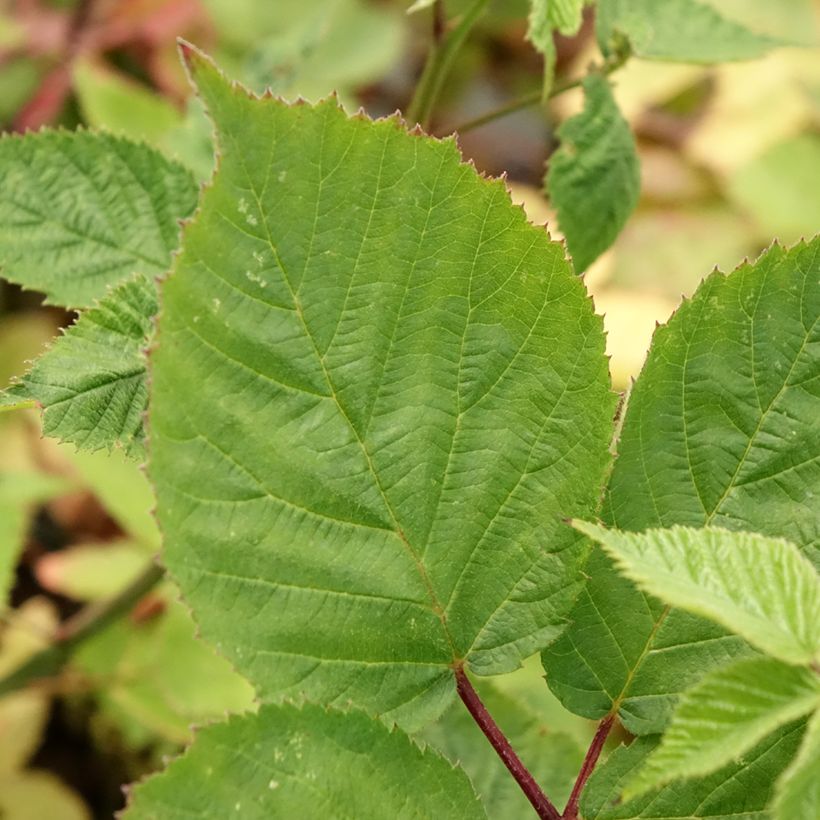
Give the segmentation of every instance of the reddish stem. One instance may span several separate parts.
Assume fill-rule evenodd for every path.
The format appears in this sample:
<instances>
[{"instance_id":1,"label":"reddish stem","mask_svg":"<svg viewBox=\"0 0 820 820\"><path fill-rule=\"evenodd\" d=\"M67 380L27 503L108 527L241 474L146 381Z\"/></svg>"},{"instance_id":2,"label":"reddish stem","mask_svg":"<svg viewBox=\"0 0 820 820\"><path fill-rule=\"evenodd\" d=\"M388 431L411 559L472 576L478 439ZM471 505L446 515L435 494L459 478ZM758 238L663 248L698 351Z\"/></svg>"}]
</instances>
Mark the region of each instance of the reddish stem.
<instances>
[{"instance_id":1,"label":"reddish stem","mask_svg":"<svg viewBox=\"0 0 820 820\"><path fill-rule=\"evenodd\" d=\"M544 820L561 820L560 814L540 788L530 773L518 757L508 741L485 707L461 667L455 673L458 693L469 712L516 781L540 818Z\"/></svg>"},{"instance_id":2,"label":"reddish stem","mask_svg":"<svg viewBox=\"0 0 820 820\"><path fill-rule=\"evenodd\" d=\"M579 800L584 787L595 767L608 736L614 724L614 715L609 715L601 721L592 740L585 757L562 817L566 820L577 820Z\"/></svg>"}]
</instances>

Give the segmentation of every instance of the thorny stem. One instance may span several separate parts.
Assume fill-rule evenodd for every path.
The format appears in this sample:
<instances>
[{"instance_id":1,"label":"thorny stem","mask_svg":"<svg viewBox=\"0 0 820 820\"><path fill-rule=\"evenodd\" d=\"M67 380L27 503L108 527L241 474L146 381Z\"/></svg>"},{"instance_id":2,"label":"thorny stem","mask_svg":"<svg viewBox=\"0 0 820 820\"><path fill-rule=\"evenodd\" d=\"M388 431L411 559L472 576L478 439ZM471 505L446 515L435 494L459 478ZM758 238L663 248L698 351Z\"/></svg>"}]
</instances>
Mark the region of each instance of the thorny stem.
<instances>
[{"instance_id":1,"label":"thorny stem","mask_svg":"<svg viewBox=\"0 0 820 820\"><path fill-rule=\"evenodd\" d=\"M561 820L561 816L518 757L508 741L485 707L462 668L458 668L455 673L458 694L473 718L516 781L540 818L544 820Z\"/></svg>"},{"instance_id":2,"label":"thorny stem","mask_svg":"<svg viewBox=\"0 0 820 820\"><path fill-rule=\"evenodd\" d=\"M99 632L126 612L164 577L164 570L152 561L139 576L112 598L87 606L60 626L52 645L35 654L0 680L0 696L17 690L38 679L52 676L59 672L76 647Z\"/></svg>"},{"instance_id":3,"label":"thorny stem","mask_svg":"<svg viewBox=\"0 0 820 820\"><path fill-rule=\"evenodd\" d=\"M471 7L466 11L455 28L436 39L431 46L426 63L412 99L406 111L406 119L411 123L417 123L424 128L428 127L433 109L456 55L466 39L470 31L488 4L489 0L475 0Z\"/></svg>"},{"instance_id":4,"label":"thorny stem","mask_svg":"<svg viewBox=\"0 0 820 820\"><path fill-rule=\"evenodd\" d=\"M586 754L561 820L578 820L578 814L579 800L585 785L596 765L604 745L614 724L615 714L611 714L601 721Z\"/></svg>"},{"instance_id":5,"label":"thorny stem","mask_svg":"<svg viewBox=\"0 0 820 820\"><path fill-rule=\"evenodd\" d=\"M480 127L517 111L539 104L543 99L542 90L536 90L498 108L477 117L464 122L449 130L462 134ZM599 66L591 67L590 73L597 72L607 76L622 67L631 55L628 50L624 49L617 52ZM583 85L585 77L580 77L554 86L546 98L551 99L565 92Z\"/></svg>"}]
</instances>

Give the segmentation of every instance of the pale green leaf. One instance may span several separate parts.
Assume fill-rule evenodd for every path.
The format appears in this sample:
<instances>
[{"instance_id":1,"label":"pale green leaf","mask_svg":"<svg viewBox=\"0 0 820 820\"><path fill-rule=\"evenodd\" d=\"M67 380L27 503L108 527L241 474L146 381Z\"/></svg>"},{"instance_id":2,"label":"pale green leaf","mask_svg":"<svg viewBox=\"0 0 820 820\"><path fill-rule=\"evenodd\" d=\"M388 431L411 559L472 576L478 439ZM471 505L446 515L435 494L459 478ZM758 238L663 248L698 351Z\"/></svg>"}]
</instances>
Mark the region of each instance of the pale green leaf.
<instances>
[{"instance_id":1,"label":"pale green leaf","mask_svg":"<svg viewBox=\"0 0 820 820\"><path fill-rule=\"evenodd\" d=\"M104 296L109 287L137 272L153 277L166 271L178 242L178 220L191 214L197 202L197 186L189 171L148 147L105 134L42 131L24 136L4 137L0 142L0 263L3 277L27 288L45 292L48 302L69 307L85 307Z\"/></svg>"},{"instance_id":2,"label":"pale green leaf","mask_svg":"<svg viewBox=\"0 0 820 820\"><path fill-rule=\"evenodd\" d=\"M738 23L725 18L710 6L695 0L597 0L597 26L598 40L605 52L609 51L616 35L625 35L635 56L649 59L711 64L728 61L752 59L763 55L781 42L771 37L753 32Z\"/></svg>"},{"instance_id":3,"label":"pale green leaf","mask_svg":"<svg viewBox=\"0 0 820 820\"><path fill-rule=\"evenodd\" d=\"M409 8L408 6L407 13L410 14L431 7L437 0L415 0Z\"/></svg>"},{"instance_id":4,"label":"pale green leaf","mask_svg":"<svg viewBox=\"0 0 820 820\"><path fill-rule=\"evenodd\" d=\"M253 820L326 816L359 820L407 820L424 817L450 820L486 817L465 774L432 751L422 752L401 730L391 730L363 713L330 711L314 705L266 705L257 714L231 718L228 722L200 730L192 747L162 773L135 787L123 820L174 820L193 817L221 819L231 817Z\"/></svg>"},{"instance_id":5,"label":"pale green leaf","mask_svg":"<svg viewBox=\"0 0 820 820\"><path fill-rule=\"evenodd\" d=\"M544 92L546 96L552 84L557 54L554 39L554 32L557 31L566 36L575 35L581 27L584 0L530 0L530 12L528 18L527 38L544 57Z\"/></svg>"},{"instance_id":6,"label":"pale green leaf","mask_svg":"<svg viewBox=\"0 0 820 820\"><path fill-rule=\"evenodd\" d=\"M776 731L744 756L743 761L731 764L705 777L670 784L660 789L626 801L621 799L624 784L635 774L657 743L654 738L638 738L627 747L618 748L592 775L582 795L581 812L584 820L702 820L769 820L771 814L767 810L777 777L789 763L799 745L804 725L793 723Z\"/></svg>"},{"instance_id":7,"label":"pale green leaf","mask_svg":"<svg viewBox=\"0 0 820 820\"><path fill-rule=\"evenodd\" d=\"M62 478L36 473L0 472L0 608L4 608L14 582L14 573L18 558L24 546L30 520L34 508L71 487L71 483Z\"/></svg>"},{"instance_id":8,"label":"pale green leaf","mask_svg":"<svg viewBox=\"0 0 820 820\"><path fill-rule=\"evenodd\" d=\"M820 710L818 710L810 721L801 746L796 756L777 783L773 808L774 820L815 820L820 814Z\"/></svg>"},{"instance_id":9,"label":"pale green leaf","mask_svg":"<svg viewBox=\"0 0 820 820\"><path fill-rule=\"evenodd\" d=\"M576 529L598 542L614 560L620 571L644 590L668 603L709 619L739 635L766 654L790 664L805 665L820 660L820 575L794 545L784 540L715 528L697 529L679 526L636 533L613 530L585 522L573 522Z\"/></svg>"},{"instance_id":10,"label":"pale green leaf","mask_svg":"<svg viewBox=\"0 0 820 820\"><path fill-rule=\"evenodd\" d=\"M492 683L477 688L481 699L524 764L554 804L563 805L567 800L583 760L586 747L566 733L554 730L541 714L526 704L498 691ZM456 701L436 723L426 728L420 736L453 762L461 765L471 780L489 816L496 820L518 820L529 817L532 812L531 805L463 704ZM547 689L541 680L541 689Z\"/></svg>"},{"instance_id":11,"label":"pale green leaf","mask_svg":"<svg viewBox=\"0 0 820 820\"><path fill-rule=\"evenodd\" d=\"M712 274L656 335L646 363L630 397L602 516L608 525L632 532L675 525L716 526L789 539L818 565L820 530L820 347L820 239L787 251L775 245L754 264L746 264L730 275ZM618 573L604 553L596 549L585 570L590 579L571 616L572 626L543 656L550 686L568 708L588 717L599 718L615 707L631 732L649 733L662 731L677 693L693 684L704 672L750 650L745 642L710 623L643 594Z\"/></svg>"},{"instance_id":12,"label":"pale green leaf","mask_svg":"<svg viewBox=\"0 0 820 820\"><path fill-rule=\"evenodd\" d=\"M155 284L140 276L126 281L110 292L95 306L83 312L78 321L42 355L36 360L31 370L0 395L0 404L30 400L43 409L43 430L45 434L88 450L121 445L126 454L138 457L144 453L143 417L148 395L144 350L148 343L157 306Z\"/></svg>"},{"instance_id":13,"label":"pale green leaf","mask_svg":"<svg viewBox=\"0 0 820 820\"><path fill-rule=\"evenodd\" d=\"M712 672L682 695L659 747L649 756L645 765L625 786L624 797L628 799L674 780L708 774L734 761L740 761L749 750L780 726L812 712L820 706L820 678L810 670L787 665L777 660L762 657L742 660L730 666Z\"/></svg>"},{"instance_id":14,"label":"pale green leaf","mask_svg":"<svg viewBox=\"0 0 820 820\"><path fill-rule=\"evenodd\" d=\"M465 662L479 675L509 671L556 636L578 590L583 541L560 518L594 506L607 455L612 410L600 320L558 245L526 221L500 182L484 180L461 161L454 143L410 135L398 121L347 117L331 100L315 107L254 98L227 83L206 59L192 55L194 77L217 124L222 160L164 289L152 378L150 473L157 489L159 519L166 537L165 561L192 607L205 639L217 643L266 700L297 692L322 702L350 701L415 727L438 714L454 694L453 665Z\"/></svg>"},{"instance_id":15,"label":"pale green leaf","mask_svg":"<svg viewBox=\"0 0 820 820\"><path fill-rule=\"evenodd\" d=\"M557 211L559 223L577 271L582 272L604 251L612 244L636 206L640 192L640 175L639 162L631 129L619 111L606 77L593 72L584 79L585 106L582 112L562 123L557 132L561 142L559 149L550 158L546 183L548 194Z\"/></svg>"}]
</instances>

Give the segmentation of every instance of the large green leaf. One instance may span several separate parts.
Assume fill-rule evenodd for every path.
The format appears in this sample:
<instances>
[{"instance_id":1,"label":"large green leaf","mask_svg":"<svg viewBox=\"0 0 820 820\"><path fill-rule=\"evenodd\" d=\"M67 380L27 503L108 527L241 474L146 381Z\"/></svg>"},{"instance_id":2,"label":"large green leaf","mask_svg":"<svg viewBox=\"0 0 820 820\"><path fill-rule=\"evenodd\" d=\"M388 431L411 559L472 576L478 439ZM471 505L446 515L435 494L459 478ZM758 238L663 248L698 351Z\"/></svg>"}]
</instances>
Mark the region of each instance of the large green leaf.
<instances>
[{"instance_id":1,"label":"large green leaf","mask_svg":"<svg viewBox=\"0 0 820 820\"><path fill-rule=\"evenodd\" d=\"M164 772L135 787L123 818L127 820L174 820L193 817L219 819L240 816L243 820L328 817L367 820L429 818L476 820L486 816L465 774L434 752L423 752L400 730L390 730L364 713L327 711L318 706L266 705L257 714L231 718L227 723L210 726L199 733L192 747Z\"/></svg>"},{"instance_id":2,"label":"large green leaf","mask_svg":"<svg viewBox=\"0 0 820 820\"><path fill-rule=\"evenodd\" d=\"M719 623L769 655L790 664L805 665L820 661L820 575L794 545L784 540L714 528L698 529L682 527L636 533L622 532L583 522L575 522L576 528L602 545L621 571L641 588L668 603Z\"/></svg>"},{"instance_id":3,"label":"large green leaf","mask_svg":"<svg viewBox=\"0 0 820 820\"><path fill-rule=\"evenodd\" d=\"M696 0L597 0L597 29L599 42L604 50L609 50L616 34L627 36L634 55L649 59L699 63L714 63L755 58L761 56L778 44L777 40L751 31L740 24L725 18L715 9Z\"/></svg>"},{"instance_id":4,"label":"large green leaf","mask_svg":"<svg viewBox=\"0 0 820 820\"><path fill-rule=\"evenodd\" d=\"M146 146L104 134L41 131L24 137L4 137L0 142L0 261L3 277L26 287L44 292L49 302L69 307L86 307L105 295L107 289L137 271L152 277L166 272L178 240L178 221L192 213L197 201L198 188L189 171Z\"/></svg>"},{"instance_id":5,"label":"large green leaf","mask_svg":"<svg viewBox=\"0 0 820 820\"><path fill-rule=\"evenodd\" d=\"M584 79L585 106L582 112L562 123L558 130L561 146L550 158L547 180L548 193L558 213L558 220L577 271L582 272L605 250L612 244L636 206L640 192L640 175L639 162L631 129L618 108L606 77L593 72Z\"/></svg>"},{"instance_id":6,"label":"large green leaf","mask_svg":"<svg viewBox=\"0 0 820 820\"><path fill-rule=\"evenodd\" d=\"M811 719L799 750L792 763L778 781L773 806L775 820L815 820L820 814L820 709Z\"/></svg>"},{"instance_id":7,"label":"large green leaf","mask_svg":"<svg viewBox=\"0 0 820 820\"><path fill-rule=\"evenodd\" d=\"M745 264L729 276L713 273L655 336L648 360L631 394L605 505L603 518L611 525L630 532L679 524L697 527L712 525L788 538L818 565L820 474L820 286L820 239L787 251L775 245L754 264ZM634 733L657 732L663 728L676 694L694 683L706 671L749 649L745 643L708 622L646 596L624 579L600 550L594 553L586 568L590 579L571 616L573 625L543 656L551 687L569 709L589 717L601 717L614 707Z\"/></svg>"},{"instance_id":8,"label":"large green leaf","mask_svg":"<svg viewBox=\"0 0 820 820\"><path fill-rule=\"evenodd\" d=\"M410 135L398 121L347 117L335 103L290 106L231 87L205 58L191 54L193 75L216 123L222 158L219 170L186 234L174 271L163 287L157 348L152 358L151 466L166 543L165 562L192 606L204 637L218 645L267 700L294 692L322 702L351 701L414 726L440 712L455 692L452 668L465 662L478 675L509 671L556 636L577 590L584 543L559 518L593 508L606 459L612 409L600 321L559 245L527 222L500 182L484 180L460 160L454 143Z\"/></svg>"},{"instance_id":9,"label":"large green leaf","mask_svg":"<svg viewBox=\"0 0 820 820\"><path fill-rule=\"evenodd\" d=\"M812 712L820 705L820 680L812 671L767 658L750 658L711 673L682 696L660 745L649 757L646 764L626 786L625 797L634 796L674 780L707 774L741 758L752 747L780 726Z\"/></svg>"},{"instance_id":10,"label":"large green leaf","mask_svg":"<svg viewBox=\"0 0 820 820\"><path fill-rule=\"evenodd\" d=\"M146 364L143 351L148 343L157 307L155 285L142 275L125 282L113 290L94 307L84 312L76 323L43 354L17 383L0 395L0 405L35 401L43 410L43 430L45 434L75 444L82 449L94 450L120 443L127 454L139 457L144 451L143 417L147 402Z\"/></svg>"},{"instance_id":11,"label":"large green leaf","mask_svg":"<svg viewBox=\"0 0 820 820\"><path fill-rule=\"evenodd\" d=\"M790 724L771 735L746 754L741 762L730 764L719 771L705 777L668 785L656 791L625 801L621 797L624 785L640 767L655 745L654 738L639 738L628 747L620 747L595 771L582 795L581 808L584 820L722 820L767 820L770 816L766 809L771 799L774 781L787 765L798 747L803 730L802 724Z\"/></svg>"},{"instance_id":12,"label":"large green leaf","mask_svg":"<svg viewBox=\"0 0 820 820\"><path fill-rule=\"evenodd\" d=\"M481 699L524 764L555 805L563 805L567 800L584 757L585 747L567 733L553 730L544 716L526 704L498 691L490 682L478 689ZM495 820L518 820L531 817L532 807L523 793L462 703L457 702L435 723L425 729L422 737L451 760L460 764L469 776L488 813ZM540 680L541 689L547 689Z\"/></svg>"}]
</instances>

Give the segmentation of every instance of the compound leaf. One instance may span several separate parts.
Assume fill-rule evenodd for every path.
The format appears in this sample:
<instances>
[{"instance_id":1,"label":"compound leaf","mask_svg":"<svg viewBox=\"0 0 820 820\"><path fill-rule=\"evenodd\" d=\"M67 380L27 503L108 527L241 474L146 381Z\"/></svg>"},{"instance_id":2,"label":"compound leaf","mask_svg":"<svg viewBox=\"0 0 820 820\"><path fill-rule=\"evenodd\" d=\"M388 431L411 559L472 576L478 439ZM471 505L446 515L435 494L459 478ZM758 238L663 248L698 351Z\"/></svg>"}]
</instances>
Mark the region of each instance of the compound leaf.
<instances>
[{"instance_id":1,"label":"compound leaf","mask_svg":"<svg viewBox=\"0 0 820 820\"><path fill-rule=\"evenodd\" d=\"M216 124L223 159L163 290L157 347L152 357L151 472L166 540L165 562L192 607L204 637L218 645L267 700L298 693L325 703L348 701L416 727L440 712L455 692L452 668L465 662L478 675L509 671L556 636L576 592L584 541L559 519L575 510L593 508L607 457L612 408L600 321L558 246L513 207L502 183L486 181L461 162L454 143L410 135L398 122L348 118L333 101L292 106L230 86L208 60L188 49L193 75Z\"/></svg>"},{"instance_id":2,"label":"compound leaf","mask_svg":"<svg viewBox=\"0 0 820 820\"><path fill-rule=\"evenodd\" d=\"M585 106L581 113L565 121L557 131L562 144L550 159L547 180L548 193L557 210L559 223L577 271L582 272L604 251L611 246L637 204L640 191L640 175L639 162L631 129L619 111L606 77L593 72L584 79Z\"/></svg>"},{"instance_id":3,"label":"compound leaf","mask_svg":"<svg viewBox=\"0 0 820 820\"><path fill-rule=\"evenodd\" d=\"M820 238L787 251L775 245L754 264L745 264L730 275L711 274L665 326L657 329L647 362L631 393L603 511L606 524L632 532L678 524L695 527L716 526L789 539L818 567L820 535L820 425ZM590 579L571 616L572 626L542 657L551 687L569 709L595 719L615 708L632 732L649 733L662 731L677 693L692 685L704 672L750 650L743 640L692 614L673 609L637 590L599 549L586 566Z\"/></svg>"},{"instance_id":4,"label":"compound leaf","mask_svg":"<svg viewBox=\"0 0 820 820\"><path fill-rule=\"evenodd\" d=\"M647 59L710 64L728 61L752 59L763 55L782 42L773 38L752 32L740 24L725 18L716 10L698 0L665 0L661 3L651 0L597 0L597 33L602 49L607 53L618 35L626 36L635 55Z\"/></svg>"},{"instance_id":5,"label":"compound leaf","mask_svg":"<svg viewBox=\"0 0 820 820\"><path fill-rule=\"evenodd\" d=\"M78 321L47 351L36 360L31 370L0 396L0 405L13 405L18 402L35 401L43 410L43 432L89 451L120 444L127 455L138 457L144 453L143 417L147 402L146 364L143 351L147 345L157 307L156 286L142 275L125 282L113 290L95 306L83 312Z\"/></svg>"},{"instance_id":6,"label":"compound leaf","mask_svg":"<svg viewBox=\"0 0 820 820\"><path fill-rule=\"evenodd\" d=\"M820 814L820 709L811 719L799 750L793 761L777 782L773 807L774 820L815 820Z\"/></svg>"},{"instance_id":7,"label":"compound leaf","mask_svg":"<svg viewBox=\"0 0 820 820\"><path fill-rule=\"evenodd\" d=\"M769 655L787 663L800 665L820 661L820 577L811 564L794 545L784 540L714 528L698 529L683 527L634 533L617 531L584 522L575 522L576 528L602 545L621 571L641 588L666 602L717 622Z\"/></svg>"},{"instance_id":8,"label":"compound leaf","mask_svg":"<svg viewBox=\"0 0 820 820\"><path fill-rule=\"evenodd\" d=\"M0 142L0 262L5 279L46 294L47 302L73 308L86 307L104 296L108 288L137 272L153 277L166 271L178 242L178 221L194 212L199 189L190 172L146 145L133 143L104 133L43 131L23 137L4 137Z\"/></svg>"},{"instance_id":9,"label":"compound leaf","mask_svg":"<svg viewBox=\"0 0 820 820\"><path fill-rule=\"evenodd\" d=\"M191 748L160 774L135 787L124 820L182 820L189 817L212 818L241 817L245 820L326 816L377 820L434 817L446 820L476 820L486 816L465 774L432 751L423 752L400 730L391 730L363 713L327 710L314 705L265 705L256 713L231 718L227 723L214 725L199 732Z\"/></svg>"},{"instance_id":10,"label":"compound leaf","mask_svg":"<svg viewBox=\"0 0 820 820\"><path fill-rule=\"evenodd\" d=\"M797 751L803 731L802 723L792 723L777 730L744 756L743 760L704 777L669 784L659 789L628 800L621 799L624 786L641 766L656 745L656 739L649 737L636 739L630 746L617 748L591 777L582 795L581 812L584 820L743 820L765 820L770 816L766 810L771 799L774 781Z\"/></svg>"},{"instance_id":11,"label":"compound leaf","mask_svg":"<svg viewBox=\"0 0 820 820\"><path fill-rule=\"evenodd\" d=\"M711 672L694 687L682 695L659 747L649 757L646 764L626 786L624 795L626 799L674 780L707 774L741 758L751 748L780 726L814 711L820 704L820 682L815 674L806 669L787 665L777 660L762 657L742 660L728 667Z\"/></svg>"}]
</instances>

